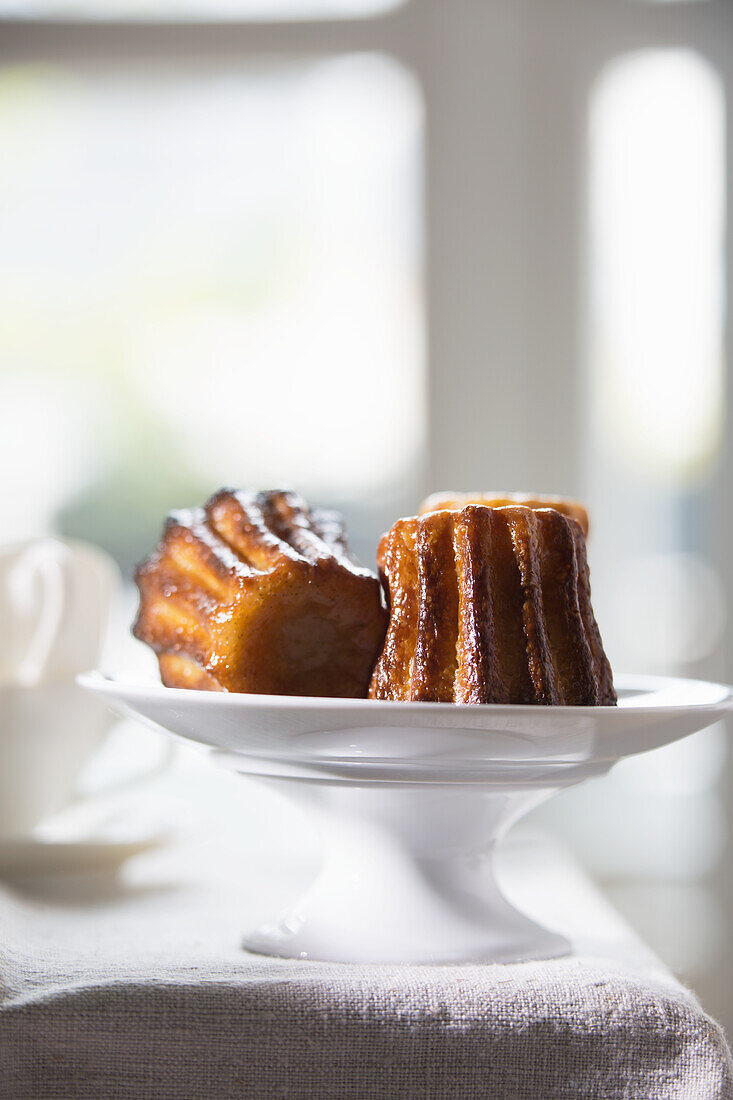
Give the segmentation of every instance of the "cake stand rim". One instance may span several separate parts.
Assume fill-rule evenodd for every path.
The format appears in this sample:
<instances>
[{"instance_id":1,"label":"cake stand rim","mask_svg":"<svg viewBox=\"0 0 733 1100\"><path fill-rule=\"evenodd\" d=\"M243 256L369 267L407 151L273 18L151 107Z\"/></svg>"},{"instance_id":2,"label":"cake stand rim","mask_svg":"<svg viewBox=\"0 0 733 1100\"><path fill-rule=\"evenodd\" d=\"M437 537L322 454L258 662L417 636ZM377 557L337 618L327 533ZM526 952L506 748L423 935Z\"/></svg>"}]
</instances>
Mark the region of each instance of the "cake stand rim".
<instances>
[{"instance_id":1,"label":"cake stand rim","mask_svg":"<svg viewBox=\"0 0 733 1100\"><path fill-rule=\"evenodd\" d=\"M543 717L560 714L571 716L610 714L632 711L636 714L660 714L666 711L718 709L727 702L733 707L733 685L691 678L622 673L613 676L617 690L633 693L630 698L621 698L619 705L460 704L449 702L398 701L373 699L224 692L214 692L197 689L167 687L154 678L136 679L126 672L106 672L96 669L78 674L75 679L80 687L101 695L127 696L132 700L153 693L161 699L182 702L189 706L221 707L226 709L339 710L364 713L375 719L380 715L412 715L422 719L434 713L442 718L514 713ZM707 689L716 696L703 702L665 703L663 697L679 687ZM652 699L646 703L634 701L634 693L642 697L647 694ZM662 697L662 702L653 702L655 696Z\"/></svg>"}]
</instances>

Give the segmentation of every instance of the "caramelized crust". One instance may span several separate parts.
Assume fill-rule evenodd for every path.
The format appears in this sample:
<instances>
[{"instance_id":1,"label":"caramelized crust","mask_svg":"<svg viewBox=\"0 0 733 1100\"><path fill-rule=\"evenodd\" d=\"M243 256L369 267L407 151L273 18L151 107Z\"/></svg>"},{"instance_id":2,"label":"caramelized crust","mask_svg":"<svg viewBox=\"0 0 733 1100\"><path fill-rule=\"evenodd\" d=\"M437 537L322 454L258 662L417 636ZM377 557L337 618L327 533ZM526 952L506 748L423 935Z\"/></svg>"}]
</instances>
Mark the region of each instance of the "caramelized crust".
<instances>
[{"instance_id":1,"label":"caramelized crust","mask_svg":"<svg viewBox=\"0 0 733 1100\"><path fill-rule=\"evenodd\" d=\"M277 491L254 493L221 490L203 508L178 512L169 517L159 547L136 571L141 603L133 633L157 652L162 680L167 686L251 693L343 697L365 697L371 672L385 634L387 620L377 576L356 564L346 546L342 521L336 513L312 510L294 493Z\"/></svg>"},{"instance_id":2,"label":"caramelized crust","mask_svg":"<svg viewBox=\"0 0 733 1100\"><path fill-rule=\"evenodd\" d=\"M388 595L390 621L385 644L372 678L370 693L372 698L410 701L563 705L611 705L616 702L611 673L592 610L584 533L578 522L554 507L469 505L459 510L438 510L398 521L381 541L377 560Z\"/></svg>"},{"instance_id":3,"label":"caramelized crust","mask_svg":"<svg viewBox=\"0 0 733 1100\"><path fill-rule=\"evenodd\" d=\"M419 515L442 510L459 510L471 504L497 508L517 505L527 507L534 510L551 508L575 520L579 525L583 534L587 539L589 531L589 522L587 510L577 502L554 496L538 496L533 494L484 492L468 493L445 492L433 494L420 504Z\"/></svg>"}]
</instances>

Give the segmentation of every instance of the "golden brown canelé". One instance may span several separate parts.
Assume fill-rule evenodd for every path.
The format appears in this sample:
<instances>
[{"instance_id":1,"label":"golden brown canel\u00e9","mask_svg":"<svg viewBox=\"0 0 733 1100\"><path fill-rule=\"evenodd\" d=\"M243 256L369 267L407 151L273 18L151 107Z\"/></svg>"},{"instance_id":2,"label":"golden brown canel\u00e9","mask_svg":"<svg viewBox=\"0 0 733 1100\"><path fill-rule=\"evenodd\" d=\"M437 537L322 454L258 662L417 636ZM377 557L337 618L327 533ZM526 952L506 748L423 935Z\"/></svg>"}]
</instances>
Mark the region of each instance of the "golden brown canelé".
<instances>
[{"instance_id":1,"label":"golden brown canel\u00e9","mask_svg":"<svg viewBox=\"0 0 733 1100\"><path fill-rule=\"evenodd\" d=\"M564 705L613 705L616 701L611 672L592 609L584 533L579 523L555 508L471 505L455 511L443 510L399 520L381 540L377 559L388 596L390 621L385 643L371 681L370 694L373 698L406 701Z\"/></svg>"},{"instance_id":2,"label":"golden brown canel\u00e9","mask_svg":"<svg viewBox=\"0 0 733 1100\"><path fill-rule=\"evenodd\" d=\"M203 507L170 515L158 548L136 571L141 603L133 633L157 652L162 682L168 686L251 693L340 697L365 697L371 672L384 638L387 622L378 576L356 564L346 545L342 520L336 513L310 509L298 495L287 491L241 492L225 489L214 495Z\"/></svg>"},{"instance_id":3,"label":"golden brown canel\u00e9","mask_svg":"<svg viewBox=\"0 0 733 1100\"><path fill-rule=\"evenodd\" d=\"M577 521L586 539L589 532L589 520L587 511L580 503L557 496L546 496L520 493L476 492L458 493L450 491L432 494L420 505L419 515L441 510L459 510L471 504L492 507L501 507L517 505L528 507L534 510L546 508L551 508Z\"/></svg>"}]
</instances>

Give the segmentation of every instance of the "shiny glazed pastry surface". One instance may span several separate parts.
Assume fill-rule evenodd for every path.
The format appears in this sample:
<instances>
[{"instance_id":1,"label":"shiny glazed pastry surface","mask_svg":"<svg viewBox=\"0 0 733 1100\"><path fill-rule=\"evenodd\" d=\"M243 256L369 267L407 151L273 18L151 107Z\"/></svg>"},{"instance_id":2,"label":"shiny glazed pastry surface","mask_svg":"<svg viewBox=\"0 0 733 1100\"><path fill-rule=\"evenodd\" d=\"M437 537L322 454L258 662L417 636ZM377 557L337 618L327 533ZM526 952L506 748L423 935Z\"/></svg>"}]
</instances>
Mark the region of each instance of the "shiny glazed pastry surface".
<instances>
[{"instance_id":1,"label":"shiny glazed pastry surface","mask_svg":"<svg viewBox=\"0 0 733 1100\"><path fill-rule=\"evenodd\" d=\"M459 510L471 504L484 505L490 507L501 507L518 505L534 509L551 508L577 521L587 539L589 531L589 520L587 511L580 503L557 496L546 496L520 493L478 492L459 493L448 491L430 495L420 506L419 515L441 510Z\"/></svg>"},{"instance_id":2,"label":"shiny glazed pastry surface","mask_svg":"<svg viewBox=\"0 0 733 1100\"><path fill-rule=\"evenodd\" d=\"M342 520L336 513L310 509L298 495L285 491L247 492L221 490L202 507L170 515L158 548L136 571L141 603L133 633L157 652L162 680L167 686L250 693L363 698L388 624L377 576L356 564L346 545Z\"/></svg>"},{"instance_id":3,"label":"shiny glazed pastry surface","mask_svg":"<svg viewBox=\"0 0 733 1100\"><path fill-rule=\"evenodd\" d=\"M584 533L579 523L556 508L469 505L457 511L441 510L399 520L381 540L377 559L388 596L390 621L384 647L372 677L370 694L373 698L407 701L564 705L608 705L616 702L611 673L592 609Z\"/></svg>"}]
</instances>

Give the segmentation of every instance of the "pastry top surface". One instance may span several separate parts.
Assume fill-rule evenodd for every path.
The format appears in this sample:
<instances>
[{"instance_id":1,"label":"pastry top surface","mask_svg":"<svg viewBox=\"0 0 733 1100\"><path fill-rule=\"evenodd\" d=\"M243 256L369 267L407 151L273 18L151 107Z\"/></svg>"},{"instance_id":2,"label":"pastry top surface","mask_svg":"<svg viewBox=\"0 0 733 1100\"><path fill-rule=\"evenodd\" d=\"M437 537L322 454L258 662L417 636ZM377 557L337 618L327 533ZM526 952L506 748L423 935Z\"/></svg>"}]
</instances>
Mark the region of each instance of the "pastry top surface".
<instances>
[{"instance_id":1,"label":"pastry top surface","mask_svg":"<svg viewBox=\"0 0 733 1100\"><path fill-rule=\"evenodd\" d=\"M351 573L369 577L374 575L355 561L347 545L343 520L337 512L310 508L299 494L288 490L254 491L237 491L226 488L216 493L200 508L181 510L171 513L166 523L166 530L178 528L186 529L216 549L228 568L241 576L267 572L284 562L306 562L312 565L319 565L332 558Z\"/></svg>"},{"instance_id":2,"label":"pastry top surface","mask_svg":"<svg viewBox=\"0 0 733 1100\"><path fill-rule=\"evenodd\" d=\"M508 493L487 491L483 492L463 492L446 491L432 494L423 501L419 509L419 515L442 510L460 510L469 505L483 505L489 507L522 506L534 509L550 508L575 520L580 526L587 539L589 531L589 520L587 511L581 503L558 496L516 492Z\"/></svg>"}]
</instances>

